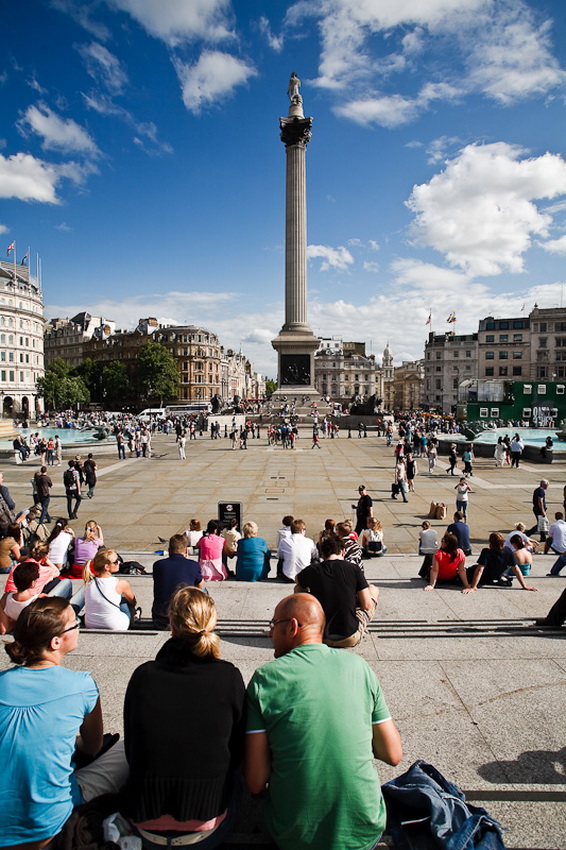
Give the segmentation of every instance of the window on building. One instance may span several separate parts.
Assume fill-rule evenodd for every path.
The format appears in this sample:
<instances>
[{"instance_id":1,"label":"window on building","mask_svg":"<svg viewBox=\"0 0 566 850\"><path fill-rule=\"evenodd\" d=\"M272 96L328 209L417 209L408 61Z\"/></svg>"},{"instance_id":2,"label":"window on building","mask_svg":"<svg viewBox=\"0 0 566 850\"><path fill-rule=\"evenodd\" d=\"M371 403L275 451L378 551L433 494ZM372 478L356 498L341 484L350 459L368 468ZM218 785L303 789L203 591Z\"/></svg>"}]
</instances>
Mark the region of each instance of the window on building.
<instances>
[{"instance_id":1,"label":"window on building","mask_svg":"<svg viewBox=\"0 0 566 850\"><path fill-rule=\"evenodd\" d=\"M489 414L489 412L488 408L483 407L479 409L479 412L480 418L487 418Z\"/></svg>"},{"instance_id":2,"label":"window on building","mask_svg":"<svg viewBox=\"0 0 566 850\"><path fill-rule=\"evenodd\" d=\"M509 339L509 335L507 334L500 334L499 337L499 342L502 343L507 343Z\"/></svg>"},{"instance_id":3,"label":"window on building","mask_svg":"<svg viewBox=\"0 0 566 850\"><path fill-rule=\"evenodd\" d=\"M486 330L495 330L495 323L492 321L486 323Z\"/></svg>"},{"instance_id":4,"label":"window on building","mask_svg":"<svg viewBox=\"0 0 566 850\"><path fill-rule=\"evenodd\" d=\"M499 359L502 360L507 360L508 358L508 351L499 351Z\"/></svg>"},{"instance_id":5,"label":"window on building","mask_svg":"<svg viewBox=\"0 0 566 850\"><path fill-rule=\"evenodd\" d=\"M454 378L453 381L453 388L456 389L457 389L459 384L458 382L458 378Z\"/></svg>"},{"instance_id":6,"label":"window on building","mask_svg":"<svg viewBox=\"0 0 566 850\"><path fill-rule=\"evenodd\" d=\"M562 384L558 384L556 387L556 394L559 395L563 395L565 392L565 386Z\"/></svg>"},{"instance_id":7,"label":"window on building","mask_svg":"<svg viewBox=\"0 0 566 850\"><path fill-rule=\"evenodd\" d=\"M507 321L500 321L499 324L499 329L501 330L505 330L509 329L509 322Z\"/></svg>"},{"instance_id":8,"label":"window on building","mask_svg":"<svg viewBox=\"0 0 566 850\"><path fill-rule=\"evenodd\" d=\"M522 366L513 366L512 372L513 376L521 376L522 374Z\"/></svg>"},{"instance_id":9,"label":"window on building","mask_svg":"<svg viewBox=\"0 0 566 850\"><path fill-rule=\"evenodd\" d=\"M539 348L547 348L547 345L548 341L547 337L540 337L539 340Z\"/></svg>"},{"instance_id":10,"label":"window on building","mask_svg":"<svg viewBox=\"0 0 566 850\"><path fill-rule=\"evenodd\" d=\"M435 382L435 388L437 389L441 389L441 381L440 379L436 379Z\"/></svg>"},{"instance_id":11,"label":"window on building","mask_svg":"<svg viewBox=\"0 0 566 850\"><path fill-rule=\"evenodd\" d=\"M561 378L565 378L566 376L566 367L563 365L561 365L557 367L556 371L557 377Z\"/></svg>"},{"instance_id":12,"label":"window on building","mask_svg":"<svg viewBox=\"0 0 566 850\"><path fill-rule=\"evenodd\" d=\"M499 369L499 376L507 376L508 374L508 367L506 366L500 366Z\"/></svg>"},{"instance_id":13,"label":"window on building","mask_svg":"<svg viewBox=\"0 0 566 850\"><path fill-rule=\"evenodd\" d=\"M465 371L467 372L470 372L471 370L471 365L467 364L465 367Z\"/></svg>"},{"instance_id":14,"label":"window on building","mask_svg":"<svg viewBox=\"0 0 566 850\"><path fill-rule=\"evenodd\" d=\"M487 334L485 338L485 342L488 343L494 343L495 341L495 335L493 334Z\"/></svg>"},{"instance_id":15,"label":"window on building","mask_svg":"<svg viewBox=\"0 0 566 850\"><path fill-rule=\"evenodd\" d=\"M441 353L442 352L438 351L436 353L436 359L439 360L441 359Z\"/></svg>"},{"instance_id":16,"label":"window on building","mask_svg":"<svg viewBox=\"0 0 566 850\"><path fill-rule=\"evenodd\" d=\"M495 359L495 355L493 351L487 351L485 354L485 355L486 360L491 360Z\"/></svg>"},{"instance_id":17,"label":"window on building","mask_svg":"<svg viewBox=\"0 0 566 850\"><path fill-rule=\"evenodd\" d=\"M546 333L547 331L547 322L540 322L539 329L540 332L542 333Z\"/></svg>"},{"instance_id":18,"label":"window on building","mask_svg":"<svg viewBox=\"0 0 566 850\"><path fill-rule=\"evenodd\" d=\"M485 372L486 377L493 377L494 375L494 367L486 367Z\"/></svg>"},{"instance_id":19,"label":"window on building","mask_svg":"<svg viewBox=\"0 0 566 850\"><path fill-rule=\"evenodd\" d=\"M558 347L566 347L566 338L561 337L557 337L555 340L555 346Z\"/></svg>"},{"instance_id":20,"label":"window on building","mask_svg":"<svg viewBox=\"0 0 566 850\"><path fill-rule=\"evenodd\" d=\"M522 342L523 340L523 335L521 334L513 334L513 342Z\"/></svg>"},{"instance_id":21,"label":"window on building","mask_svg":"<svg viewBox=\"0 0 566 850\"><path fill-rule=\"evenodd\" d=\"M455 358L459 358L459 351L454 350L456 351L453 352L453 357Z\"/></svg>"},{"instance_id":22,"label":"window on building","mask_svg":"<svg viewBox=\"0 0 566 850\"><path fill-rule=\"evenodd\" d=\"M566 330L566 322L555 322L555 332L565 332Z\"/></svg>"},{"instance_id":23,"label":"window on building","mask_svg":"<svg viewBox=\"0 0 566 850\"><path fill-rule=\"evenodd\" d=\"M512 324L513 329L518 328L522 328L527 327L527 325L525 320L514 320Z\"/></svg>"},{"instance_id":24,"label":"window on building","mask_svg":"<svg viewBox=\"0 0 566 850\"><path fill-rule=\"evenodd\" d=\"M15 374L14 371L9 371L9 380L10 382L14 382L15 378L14 377Z\"/></svg>"},{"instance_id":25,"label":"window on building","mask_svg":"<svg viewBox=\"0 0 566 850\"><path fill-rule=\"evenodd\" d=\"M536 377L540 379L547 378L548 376L548 367L546 366L538 366L537 369L537 373Z\"/></svg>"},{"instance_id":26,"label":"window on building","mask_svg":"<svg viewBox=\"0 0 566 850\"><path fill-rule=\"evenodd\" d=\"M544 384L539 384L537 387L537 393L540 395L546 394L546 385Z\"/></svg>"},{"instance_id":27,"label":"window on building","mask_svg":"<svg viewBox=\"0 0 566 850\"><path fill-rule=\"evenodd\" d=\"M566 361L566 350L562 350L564 351L556 351L555 354L555 360L558 361Z\"/></svg>"},{"instance_id":28,"label":"window on building","mask_svg":"<svg viewBox=\"0 0 566 850\"><path fill-rule=\"evenodd\" d=\"M523 354L522 350L514 350L513 353L513 359L515 360L522 359Z\"/></svg>"},{"instance_id":29,"label":"window on building","mask_svg":"<svg viewBox=\"0 0 566 850\"><path fill-rule=\"evenodd\" d=\"M435 369L436 372L440 372L442 371L442 367L440 366L436 366Z\"/></svg>"}]
</instances>

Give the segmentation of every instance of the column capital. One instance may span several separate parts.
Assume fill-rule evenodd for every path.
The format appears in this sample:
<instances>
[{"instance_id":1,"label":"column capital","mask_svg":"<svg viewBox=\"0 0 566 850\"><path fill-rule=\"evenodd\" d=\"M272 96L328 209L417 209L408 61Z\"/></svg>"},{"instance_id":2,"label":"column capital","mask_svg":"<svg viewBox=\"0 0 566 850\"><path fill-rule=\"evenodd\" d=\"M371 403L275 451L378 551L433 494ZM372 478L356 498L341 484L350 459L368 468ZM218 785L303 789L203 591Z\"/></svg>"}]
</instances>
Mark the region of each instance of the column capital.
<instances>
[{"instance_id":1,"label":"column capital","mask_svg":"<svg viewBox=\"0 0 566 850\"><path fill-rule=\"evenodd\" d=\"M311 140L312 117L303 118L292 117L290 118L280 118L280 138L287 148L294 145L299 145L306 148L307 143Z\"/></svg>"}]
</instances>

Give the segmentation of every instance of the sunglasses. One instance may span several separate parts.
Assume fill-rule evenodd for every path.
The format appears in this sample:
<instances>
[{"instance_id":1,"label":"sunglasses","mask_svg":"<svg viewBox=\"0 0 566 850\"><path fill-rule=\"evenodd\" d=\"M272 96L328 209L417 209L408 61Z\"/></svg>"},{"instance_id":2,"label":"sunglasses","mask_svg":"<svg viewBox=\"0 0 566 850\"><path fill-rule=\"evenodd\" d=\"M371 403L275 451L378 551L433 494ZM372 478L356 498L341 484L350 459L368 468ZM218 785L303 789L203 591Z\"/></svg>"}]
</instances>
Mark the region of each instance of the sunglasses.
<instances>
[{"instance_id":1,"label":"sunglasses","mask_svg":"<svg viewBox=\"0 0 566 850\"><path fill-rule=\"evenodd\" d=\"M71 631L79 628L81 624L79 620L77 618L76 621L74 625L69 627L65 629L61 632L61 635Z\"/></svg>"}]
</instances>

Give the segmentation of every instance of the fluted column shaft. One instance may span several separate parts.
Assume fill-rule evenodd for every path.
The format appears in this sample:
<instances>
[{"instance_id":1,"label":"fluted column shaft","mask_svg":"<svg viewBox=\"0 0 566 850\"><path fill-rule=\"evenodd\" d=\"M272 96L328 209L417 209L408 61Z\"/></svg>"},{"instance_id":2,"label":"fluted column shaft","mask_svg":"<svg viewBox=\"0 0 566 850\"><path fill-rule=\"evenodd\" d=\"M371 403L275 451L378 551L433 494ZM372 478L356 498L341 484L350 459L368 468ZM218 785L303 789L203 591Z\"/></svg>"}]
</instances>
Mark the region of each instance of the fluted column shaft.
<instances>
[{"instance_id":1,"label":"fluted column shaft","mask_svg":"<svg viewBox=\"0 0 566 850\"><path fill-rule=\"evenodd\" d=\"M286 148L286 219L285 244L285 330L307 328L307 258L306 254L307 238L306 213L306 145L297 144Z\"/></svg>"}]
</instances>

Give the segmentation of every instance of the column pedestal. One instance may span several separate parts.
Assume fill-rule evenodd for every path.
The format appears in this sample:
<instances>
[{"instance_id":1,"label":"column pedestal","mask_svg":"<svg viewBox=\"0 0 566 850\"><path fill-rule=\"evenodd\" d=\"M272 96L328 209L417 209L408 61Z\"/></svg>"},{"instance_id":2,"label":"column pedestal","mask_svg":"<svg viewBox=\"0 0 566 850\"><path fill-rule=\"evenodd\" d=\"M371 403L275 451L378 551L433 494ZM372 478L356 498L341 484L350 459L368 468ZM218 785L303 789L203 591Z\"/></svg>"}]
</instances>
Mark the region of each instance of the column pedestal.
<instances>
[{"instance_id":1,"label":"column pedestal","mask_svg":"<svg viewBox=\"0 0 566 850\"><path fill-rule=\"evenodd\" d=\"M314 353L319 347L320 341L310 330L304 331L287 331L282 329L278 336L272 340L272 345L278 354L278 387L274 395L275 399L285 396L307 396L312 400L317 400L320 396L314 385Z\"/></svg>"}]
</instances>

